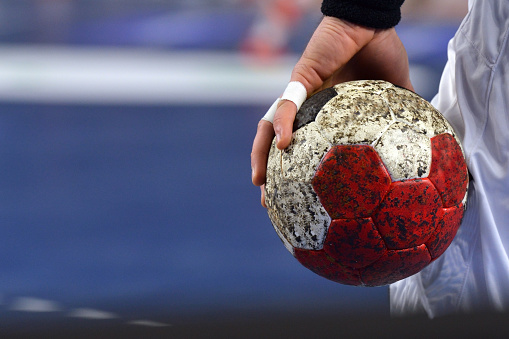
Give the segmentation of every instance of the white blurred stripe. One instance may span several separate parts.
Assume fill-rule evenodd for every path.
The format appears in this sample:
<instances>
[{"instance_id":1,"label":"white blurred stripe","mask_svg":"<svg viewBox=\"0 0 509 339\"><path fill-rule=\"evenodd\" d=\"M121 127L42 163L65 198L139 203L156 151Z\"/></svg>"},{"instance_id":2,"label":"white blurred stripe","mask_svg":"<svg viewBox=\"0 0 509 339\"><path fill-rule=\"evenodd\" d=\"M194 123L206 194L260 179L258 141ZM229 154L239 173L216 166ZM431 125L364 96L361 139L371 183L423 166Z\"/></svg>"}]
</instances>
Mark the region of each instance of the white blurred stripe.
<instances>
[{"instance_id":1,"label":"white blurred stripe","mask_svg":"<svg viewBox=\"0 0 509 339\"><path fill-rule=\"evenodd\" d=\"M59 304L53 301L35 298L29 297L19 297L14 300L9 309L13 311L30 312L57 312L62 310Z\"/></svg>"},{"instance_id":2,"label":"white blurred stripe","mask_svg":"<svg viewBox=\"0 0 509 339\"><path fill-rule=\"evenodd\" d=\"M114 319L119 317L116 314L109 312L98 310L86 308L79 308L77 309L71 310L68 315L70 317L89 319Z\"/></svg>"},{"instance_id":3,"label":"white blurred stripe","mask_svg":"<svg viewBox=\"0 0 509 339\"><path fill-rule=\"evenodd\" d=\"M64 47L28 45L0 45L0 100L8 101L80 103L113 103L136 104L140 103L165 104L230 104L243 103L268 105L281 94L289 80L291 70L296 61L296 57L286 57L275 60L271 63L261 64L235 53L207 52L176 52L142 49Z\"/></svg>"},{"instance_id":4,"label":"white blurred stripe","mask_svg":"<svg viewBox=\"0 0 509 339\"><path fill-rule=\"evenodd\" d=\"M10 311L42 313L47 312L62 312L64 311L60 304L54 301L44 299L29 297L19 297L14 299L8 308ZM121 317L115 313L89 308L77 308L68 311L67 315L68 317L92 320L99 320L120 319ZM169 327L173 325L145 319L139 319L125 322L126 325L142 326L147 327Z\"/></svg>"},{"instance_id":5,"label":"white blurred stripe","mask_svg":"<svg viewBox=\"0 0 509 339\"><path fill-rule=\"evenodd\" d=\"M173 325L158 322L147 320L136 320L128 322L129 325L133 325L151 327L166 327L171 326Z\"/></svg>"}]
</instances>

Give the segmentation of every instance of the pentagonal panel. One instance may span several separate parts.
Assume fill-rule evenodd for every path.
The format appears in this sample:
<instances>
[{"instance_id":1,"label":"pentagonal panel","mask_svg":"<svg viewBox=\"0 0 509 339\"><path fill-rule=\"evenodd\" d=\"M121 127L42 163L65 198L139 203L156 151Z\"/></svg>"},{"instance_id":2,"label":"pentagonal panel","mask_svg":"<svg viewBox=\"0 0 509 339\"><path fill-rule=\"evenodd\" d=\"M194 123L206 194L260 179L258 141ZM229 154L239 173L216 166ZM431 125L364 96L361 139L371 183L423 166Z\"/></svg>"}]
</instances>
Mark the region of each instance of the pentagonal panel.
<instances>
[{"instance_id":1,"label":"pentagonal panel","mask_svg":"<svg viewBox=\"0 0 509 339\"><path fill-rule=\"evenodd\" d=\"M311 122L315 121L316 116L325 104L330 100L338 94L334 88L327 88L315 94L306 100L301 107L297 113L295 117L293 127L293 131L297 130Z\"/></svg>"},{"instance_id":2,"label":"pentagonal panel","mask_svg":"<svg viewBox=\"0 0 509 339\"><path fill-rule=\"evenodd\" d=\"M429 177L438 190L442 198L444 207L451 207L460 204L463 200L467 191L468 181L468 173L464 157L461 148L451 134L441 134L431 139L432 146L432 162Z\"/></svg>"},{"instance_id":3,"label":"pentagonal panel","mask_svg":"<svg viewBox=\"0 0 509 339\"><path fill-rule=\"evenodd\" d=\"M375 226L370 218L362 218L357 219L340 219L332 221L324 245L324 251L342 265L357 268L367 266L377 260L385 253L386 249L385 245Z\"/></svg>"},{"instance_id":4,"label":"pentagonal panel","mask_svg":"<svg viewBox=\"0 0 509 339\"><path fill-rule=\"evenodd\" d=\"M416 179L407 181L393 183L389 192L385 198L380 204L378 209L372 217L388 248L391 249L402 249L411 247L422 244L427 240L434 231L441 215L440 211L442 207L440 196L431 182L427 179Z\"/></svg>"},{"instance_id":5,"label":"pentagonal panel","mask_svg":"<svg viewBox=\"0 0 509 339\"><path fill-rule=\"evenodd\" d=\"M431 259L429 252L424 244L419 246L407 249L399 250L389 250L376 262L360 271L362 282L368 286L380 286L390 284L419 272L430 263Z\"/></svg>"},{"instance_id":6,"label":"pentagonal panel","mask_svg":"<svg viewBox=\"0 0 509 339\"><path fill-rule=\"evenodd\" d=\"M345 267L337 263L324 252L323 250L315 251L296 249L294 255L301 264L315 273L325 278L342 284L351 285L359 285L361 284L358 271L352 268Z\"/></svg>"},{"instance_id":7,"label":"pentagonal panel","mask_svg":"<svg viewBox=\"0 0 509 339\"><path fill-rule=\"evenodd\" d=\"M425 134L430 138L436 135L447 132L452 132L452 128L442 115L428 102L416 94L406 89L395 87L393 87L386 90L386 91L380 95L385 98L389 104L394 114L396 120L405 122L412 125L417 130Z\"/></svg>"},{"instance_id":8,"label":"pentagonal panel","mask_svg":"<svg viewBox=\"0 0 509 339\"><path fill-rule=\"evenodd\" d=\"M339 94L328 102L317 115L316 121L323 136L333 145L342 144L372 144L383 132L392 121L392 117L389 109L386 103L378 94L363 92L349 94Z\"/></svg>"},{"instance_id":9,"label":"pentagonal panel","mask_svg":"<svg viewBox=\"0 0 509 339\"><path fill-rule=\"evenodd\" d=\"M379 155L382 159L393 181L426 177L429 172L432 156L430 139L424 134L416 132L410 125L403 123L394 123L389 128L382 136L374 146Z\"/></svg>"},{"instance_id":10,"label":"pentagonal panel","mask_svg":"<svg viewBox=\"0 0 509 339\"><path fill-rule=\"evenodd\" d=\"M312 181L313 188L318 195L323 206L333 219L348 219L369 217L388 191L391 182L388 174L376 151L371 146L359 145L342 145L331 148L320 164Z\"/></svg>"},{"instance_id":11,"label":"pentagonal panel","mask_svg":"<svg viewBox=\"0 0 509 339\"><path fill-rule=\"evenodd\" d=\"M443 209L443 215L436 228L434 233L426 243L433 259L435 259L442 255L449 246L454 238L460 226L464 211L463 205Z\"/></svg>"},{"instance_id":12,"label":"pentagonal panel","mask_svg":"<svg viewBox=\"0 0 509 339\"><path fill-rule=\"evenodd\" d=\"M281 152L281 158L282 174L284 179L306 183L310 183L317 167L324 155L330 147L329 142L324 139L317 130L315 122L311 122L294 132L291 143L286 149Z\"/></svg>"},{"instance_id":13,"label":"pentagonal panel","mask_svg":"<svg viewBox=\"0 0 509 339\"><path fill-rule=\"evenodd\" d=\"M274 198L272 203L274 212L271 219L274 225L284 237L293 247L307 249L321 249L331 220L329 216L321 204L311 186L312 185L282 180L278 187L276 187Z\"/></svg>"}]
</instances>

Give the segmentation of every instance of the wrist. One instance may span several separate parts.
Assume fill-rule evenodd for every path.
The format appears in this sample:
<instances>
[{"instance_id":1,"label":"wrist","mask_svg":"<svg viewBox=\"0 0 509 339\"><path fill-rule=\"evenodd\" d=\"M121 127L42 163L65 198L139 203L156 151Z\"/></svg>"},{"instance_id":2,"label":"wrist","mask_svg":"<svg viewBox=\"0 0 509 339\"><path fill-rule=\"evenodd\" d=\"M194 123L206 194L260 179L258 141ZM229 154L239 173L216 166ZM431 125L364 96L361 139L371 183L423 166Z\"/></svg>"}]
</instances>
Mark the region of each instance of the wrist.
<instances>
[{"instance_id":1,"label":"wrist","mask_svg":"<svg viewBox=\"0 0 509 339\"><path fill-rule=\"evenodd\" d=\"M340 0L323 0L321 8L323 14L329 16L345 20L355 24L377 29L384 29L393 27L397 25L401 19L401 13L400 8L404 0L387 0L383 1L375 0Z\"/></svg>"}]
</instances>

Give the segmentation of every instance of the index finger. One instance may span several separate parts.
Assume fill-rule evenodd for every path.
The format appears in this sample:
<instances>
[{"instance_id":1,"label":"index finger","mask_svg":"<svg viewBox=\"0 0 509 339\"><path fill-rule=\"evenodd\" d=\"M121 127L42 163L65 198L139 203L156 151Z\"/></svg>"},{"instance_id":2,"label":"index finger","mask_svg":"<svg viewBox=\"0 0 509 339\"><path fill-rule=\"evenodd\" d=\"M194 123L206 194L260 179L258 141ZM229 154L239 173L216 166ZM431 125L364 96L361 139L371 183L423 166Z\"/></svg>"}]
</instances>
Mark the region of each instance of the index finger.
<instances>
[{"instance_id":1,"label":"index finger","mask_svg":"<svg viewBox=\"0 0 509 339\"><path fill-rule=\"evenodd\" d=\"M276 140L278 149L284 149L289 146L292 137L293 129L293 124L297 112L297 108L296 104L292 102L287 100L280 101L280 103L274 117L273 127L276 135Z\"/></svg>"}]
</instances>

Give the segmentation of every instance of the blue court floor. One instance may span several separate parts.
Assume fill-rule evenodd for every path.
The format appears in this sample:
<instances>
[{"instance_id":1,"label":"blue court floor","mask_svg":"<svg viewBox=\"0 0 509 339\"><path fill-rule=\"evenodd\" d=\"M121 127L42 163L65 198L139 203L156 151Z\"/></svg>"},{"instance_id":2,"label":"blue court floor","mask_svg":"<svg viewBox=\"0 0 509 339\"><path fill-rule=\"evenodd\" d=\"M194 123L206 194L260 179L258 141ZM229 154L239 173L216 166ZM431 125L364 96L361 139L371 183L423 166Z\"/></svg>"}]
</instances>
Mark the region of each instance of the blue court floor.
<instances>
[{"instance_id":1,"label":"blue court floor","mask_svg":"<svg viewBox=\"0 0 509 339\"><path fill-rule=\"evenodd\" d=\"M164 317L165 321L195 314L280 311L297 312L330 309L340 313L370 312L388 314L387 289L346 287L323 279L306 270L287 252L274 231L264 210L259 204L259 190L250 183L250 149L261 107L249 106L146 106L36 104L2 103L0 107L0 278L1 313L4 319L29 313L62 316L76 315L78 310L96 311L97 318L110 316L129 321Z\"/></svg>"}]
</instances>

